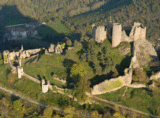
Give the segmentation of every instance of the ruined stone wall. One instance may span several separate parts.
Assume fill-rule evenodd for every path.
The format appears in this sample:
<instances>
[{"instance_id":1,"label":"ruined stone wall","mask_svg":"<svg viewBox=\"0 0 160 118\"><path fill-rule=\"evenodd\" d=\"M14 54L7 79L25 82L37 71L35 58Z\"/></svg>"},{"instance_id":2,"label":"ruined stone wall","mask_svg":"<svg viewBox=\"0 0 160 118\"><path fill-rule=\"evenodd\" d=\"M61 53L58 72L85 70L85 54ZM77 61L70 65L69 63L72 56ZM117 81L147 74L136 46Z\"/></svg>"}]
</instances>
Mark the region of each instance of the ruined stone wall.
<instances>
[{"instance_id":1,"label":"ruined stone wall","mask_svg":"<svg viewBox=\"0 0 160 118\"><path fill-rule=\"evenodd\" d=\"M22 74L25 76L29 79L39 84L40 84L40 81L37 79L25 73Z\"/></svg>"},{"instance_id":2,"label":"ruined stone wall","mask_svg":"<svg viewBox=\"0 0 160 118\"><path fill-rule=\"evenodd\" d=\"M145 40L146 38L146 27L142 28L141 29L140 39Z\"/></svg>"},{"instance_id":3,"label":"ruined stone wall","mask_svg":"<svg viewBox=\"0 0 160 118\"><path fill-rule=\"evenodd\" d=\"M117 23L114 23L113 25L112 38L112 47L116 47L120 44L122 35L122 28L121 24Z\"/></svg>"},{"instance_id":4,"label":"ruined stone wall","mask_svg":"<svg viewBox=\"0 0 160 118\"><path fill-rule=\"evenodd\" d=\"M110 92L120 89L121 87L130 85L132 80L132 70L127 70L127 72L124 76L120 76L116 78L111 78L110 80L106 80L103 82L94 86L91 93L93 94L91 95L103 94L107 92ZM113 82L116 82L117 80L120 85L118 87L114 87L110 89L105 89L109 86L106 85L111 85L115 83Z\"/></svg>"},{"instance_id":5,"label":"ruined stone wall","mask_svg":"<svg viewBox=\"0 0 160 118\"><path fill-rule=\"evenodd\" d=\"M141 29L141 27L135 27L134 38L135 41L139 39L140 39Z\"/></svg>"},{"instance_id":6,"label":"ruined stone wall","mask_svg":"<svg viewBox=\"0 0 160 118\"><path fill-rule=\"evenodd\" d=\"M146 27L143 27L141 23L134 22L134 26L132 26L132 29L129 36L131 36L129 37L135 40L141 40L139 39L145 40L146 38Z\"/></svg>"},{"instance_id":7,"label":"ruined stone wall","mask_svg":"<svg viewBox=\"0 0 160 118\"><path fill-rule=\"evenodd\" d=\"M96 28L94 27L96 29L93 29L94 33L92 34L94 34L94 38L96 42L100 43L101 42L107 38L107 28L106 30L105 26L97 26Z\"/></svg>"},{"instance_id":8,"label":"ruined stone wall","mask_svg":"<svg viewBox=\"0 0 160 118\"><path fill-rule=\"evenodd\" d=\"M151 80L160 78L160 72L157 72L157 73L151 76L150 79Z\"/></svg>"},{"instance_id":9,"label":"ruined stone wall","mask_svg":"<svg viewBox=\"0 0 160 118\"><path fill-rule=\"evenodd\" d=\"M41 49L39 47L38 49L34 49L26 50L26 52L31 54L35 54L41 51Z\"/></svg>"}]
</instances>

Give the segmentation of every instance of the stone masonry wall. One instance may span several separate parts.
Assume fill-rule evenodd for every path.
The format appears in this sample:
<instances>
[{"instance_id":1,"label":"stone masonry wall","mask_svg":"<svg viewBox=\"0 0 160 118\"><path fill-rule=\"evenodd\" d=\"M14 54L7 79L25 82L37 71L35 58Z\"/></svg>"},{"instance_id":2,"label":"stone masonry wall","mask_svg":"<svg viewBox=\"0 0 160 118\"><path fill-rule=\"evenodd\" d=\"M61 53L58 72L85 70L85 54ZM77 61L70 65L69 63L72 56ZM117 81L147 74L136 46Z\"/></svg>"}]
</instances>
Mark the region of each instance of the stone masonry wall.
<instances>
[{"instance_id":1,"label":"stone masonry wall","mask_svg":"<svg viewBox=\"0 0 160 118\"><path fill-rule=\"evenodd\" d=\"M121 24L117 23L114 23L113 25L112 38L112 47L116 47L120 44L121 40L122 32L122 28Z\"/></svg>"},{"instance_id":2,"label":"stone masonry wall","mask_svg":"<svg viewBox=\"0 0 160 118\"><path fill-rule=\"evenodd\" d=\"M105 26L96 26L98 27L94 26L93 30L94 38L96 42L100 43L107 38L107 28L106 30Z\"/></svg>"}]
</instances>

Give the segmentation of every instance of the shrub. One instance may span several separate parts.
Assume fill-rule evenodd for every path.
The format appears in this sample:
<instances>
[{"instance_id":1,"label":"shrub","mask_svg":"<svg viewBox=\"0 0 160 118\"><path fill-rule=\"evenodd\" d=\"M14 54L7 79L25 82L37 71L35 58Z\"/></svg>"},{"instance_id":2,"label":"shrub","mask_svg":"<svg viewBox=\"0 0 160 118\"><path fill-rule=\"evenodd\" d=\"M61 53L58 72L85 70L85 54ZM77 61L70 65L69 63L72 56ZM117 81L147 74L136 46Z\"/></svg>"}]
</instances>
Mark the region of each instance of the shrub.
<instances>
[{"instance_id":1,"label":"shrub","mask_svg":"<svg viewBox=\"0 0 160 118\"><path fill-rule=\"evenodd\" d=\"M135 68L133 71L132 83L133 82L137 82L144 83L148 81L148 78L145 72L140 68Z\"/></svg>"}]
</instances>

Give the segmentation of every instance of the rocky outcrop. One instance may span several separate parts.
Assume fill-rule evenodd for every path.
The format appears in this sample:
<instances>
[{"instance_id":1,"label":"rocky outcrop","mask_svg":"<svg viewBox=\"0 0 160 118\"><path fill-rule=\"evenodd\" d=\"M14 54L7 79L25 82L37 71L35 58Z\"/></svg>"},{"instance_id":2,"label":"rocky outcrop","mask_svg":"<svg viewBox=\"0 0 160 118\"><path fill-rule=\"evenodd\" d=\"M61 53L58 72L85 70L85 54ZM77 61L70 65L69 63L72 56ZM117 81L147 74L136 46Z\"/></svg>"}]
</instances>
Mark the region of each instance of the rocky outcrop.
<instances>
[{"instance_id":1,"label":"rocky outcrop","mask_svg":"<svg viewBox=\"0 0 160 118\"><path fill-rule=\"evenodd\" d=\"M126 42L121 43L118 47L118 50L120 55L126 55L131 52L131 47L130 43Z\"/></svg>"},{"instance_id":2,"label":"rocky outcrop","mask_svg":"<svg viewBox=\"0 0 160 118\"><path fill-rule=\"evenodd\" d=\"M134 43L134 48L136 53L137 61L139 62L140 66L144 66L149 64L149 62L153 62L158 61L158 57L156 52L154 48L150 42L146 40L136 40Z\"/></svg>"}]
</instances>

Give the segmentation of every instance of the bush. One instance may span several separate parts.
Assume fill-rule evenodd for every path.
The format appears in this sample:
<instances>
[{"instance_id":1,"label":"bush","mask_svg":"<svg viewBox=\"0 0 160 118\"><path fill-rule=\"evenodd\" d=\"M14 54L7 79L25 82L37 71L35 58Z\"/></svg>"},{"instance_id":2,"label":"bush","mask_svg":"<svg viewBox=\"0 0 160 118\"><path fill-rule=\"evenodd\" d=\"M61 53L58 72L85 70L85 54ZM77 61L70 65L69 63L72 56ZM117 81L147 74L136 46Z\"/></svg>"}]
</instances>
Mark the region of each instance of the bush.
<instances>
[{"instance_id":1,"label":"bush","mask_svg":"<svg viewBox=\"0 0 160 118\"><path fill-rule=\"evenodd\" d=\"M145 72L140 68L135 68L133 71L132 83L133 82L135 82L144 83L148 81L148 78Z\"/></svg>"}]
</instances>

